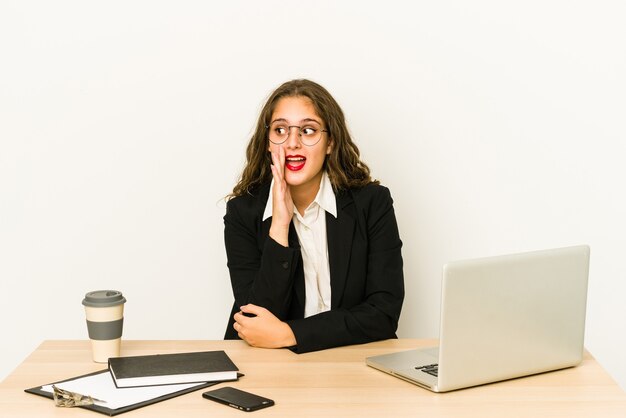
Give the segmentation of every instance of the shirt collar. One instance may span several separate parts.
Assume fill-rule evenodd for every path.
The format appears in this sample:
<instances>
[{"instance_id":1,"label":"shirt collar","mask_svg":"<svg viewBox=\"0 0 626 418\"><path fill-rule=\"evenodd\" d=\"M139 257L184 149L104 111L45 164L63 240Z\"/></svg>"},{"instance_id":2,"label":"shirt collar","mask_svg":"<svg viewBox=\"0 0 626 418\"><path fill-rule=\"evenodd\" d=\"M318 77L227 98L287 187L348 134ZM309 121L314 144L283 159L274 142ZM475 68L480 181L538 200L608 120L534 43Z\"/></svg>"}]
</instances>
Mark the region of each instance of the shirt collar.
<instances>
[{"instance_id":1,"label":"shirt collar","mask_svg":"<svg viewBox=\"0 0 626 418\"><path fill-rule=\"evenodd\" d=\"M326 171L324 171L322 177L319 190L314 200L321 208L332 215L337 219L337 210L336 197L333 191L332 185ZM274 180L272 179L268 201L267 201L263 215L263 221L271 217L273 209L272 191Z\"/></svg>"}]
</instances>

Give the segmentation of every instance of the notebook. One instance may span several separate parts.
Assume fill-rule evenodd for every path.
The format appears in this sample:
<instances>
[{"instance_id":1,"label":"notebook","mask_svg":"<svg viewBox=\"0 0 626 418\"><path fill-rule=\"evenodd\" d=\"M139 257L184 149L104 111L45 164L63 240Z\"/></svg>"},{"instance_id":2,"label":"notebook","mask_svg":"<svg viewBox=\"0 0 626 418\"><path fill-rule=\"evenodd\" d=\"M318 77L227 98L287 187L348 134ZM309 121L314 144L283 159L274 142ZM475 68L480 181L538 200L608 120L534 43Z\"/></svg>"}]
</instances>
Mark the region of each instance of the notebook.
<instances>
[{"instance_id":1,"label":"notebook","mask_svg":"<svg viewBox=\"0 0 626 418\"><path fill-rule=\"evenodd\" d=\"M223 381L236 380L238 369L228 356L223 350L210 351L144 355L140 356L112 357L108 359L108 366L116 387L121 388L188 383L198 383L212 381Z\"/></svg>"},{"instance_id":2,"label":"notebook","mask_svg":"<svg viewBox=\"0 0 626 418\"><path fill-rule=\"evenodd\" d=\"M575 366L582 362L590 249L585 245L446 263L443 269L439 347L420 349L369 357L365 360L367 365L436 392L443 392Z\"/></svg>"}]
</instances>

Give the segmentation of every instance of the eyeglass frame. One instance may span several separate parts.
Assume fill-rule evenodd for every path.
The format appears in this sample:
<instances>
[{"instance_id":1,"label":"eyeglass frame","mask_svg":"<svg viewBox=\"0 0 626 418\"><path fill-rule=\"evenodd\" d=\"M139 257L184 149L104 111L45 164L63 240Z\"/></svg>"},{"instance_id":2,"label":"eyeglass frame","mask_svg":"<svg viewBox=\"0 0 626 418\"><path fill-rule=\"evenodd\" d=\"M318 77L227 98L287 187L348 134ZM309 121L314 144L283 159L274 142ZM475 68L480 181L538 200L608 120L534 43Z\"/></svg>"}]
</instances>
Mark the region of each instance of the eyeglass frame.
<instances>
[{"instance_id":1,"label":"eyeglass frame","mask_svg":"<svg viewBox=\"0 0 626 418\"><path fill-rule=\"evenodd\" d=\"M277 145L281 145L285 143L289 138L290 133L292 128L298 128L298 139L301 145L309 147L312 147L318 144L321 140L322 136L322 132L328 133L329 131L325 129L320 129L320 135L317 141L313 144L309 145L302 142L302 126L296 125L287 125L288 132L286 138L281 142L275 142L271 140L269 132L267 136L269 141L273 144ZM271 125L265 125L265 129L269 130Z\"/></svg>"}]
</instances>

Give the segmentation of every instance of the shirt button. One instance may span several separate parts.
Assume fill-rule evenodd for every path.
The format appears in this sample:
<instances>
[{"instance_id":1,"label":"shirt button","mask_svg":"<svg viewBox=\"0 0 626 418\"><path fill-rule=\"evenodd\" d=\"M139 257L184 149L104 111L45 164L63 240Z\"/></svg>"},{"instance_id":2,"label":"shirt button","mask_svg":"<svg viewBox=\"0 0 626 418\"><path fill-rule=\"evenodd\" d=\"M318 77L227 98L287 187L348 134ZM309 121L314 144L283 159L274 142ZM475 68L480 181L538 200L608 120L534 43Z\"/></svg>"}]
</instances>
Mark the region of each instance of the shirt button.
<instances>
[{"instance_id":1,"label":"shirt button","mask_svg":"<svg viewBox=\"0 0 626 418\"><path fill-rule=\"evenodd\" d=\"M281 264L284 269L288 269L289 265L290 264L286 261Z\"/></svg>"}]
</instances>

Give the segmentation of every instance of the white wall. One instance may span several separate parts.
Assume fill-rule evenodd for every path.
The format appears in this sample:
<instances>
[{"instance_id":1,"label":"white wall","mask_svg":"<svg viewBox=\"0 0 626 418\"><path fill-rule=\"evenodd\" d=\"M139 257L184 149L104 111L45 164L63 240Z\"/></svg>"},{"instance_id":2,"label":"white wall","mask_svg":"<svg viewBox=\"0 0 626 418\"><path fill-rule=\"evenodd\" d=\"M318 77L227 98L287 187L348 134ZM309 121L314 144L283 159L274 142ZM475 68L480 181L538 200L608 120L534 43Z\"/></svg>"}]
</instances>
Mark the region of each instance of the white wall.
<instances>
[{"instance_id":1,"label":"white wall","mask_svg":"<svg viewBox=\"0 0 626 418\"><path fill-rule=\"evenodd\" d=\"M344 107L352 132L375 176L392 189L404 247L407 295L399 332L400 337L437 336L440 268L448 260L584 243L592 247L586 346L626 389L625 277L626 203L624 199L626 116L626 8L621 1L524 1L367 2L355 1L311 3L268 1L188 2L3 1L0 5L0 267L4 335L0 358L0 379L5 376L44 339L86 338L81 299L86 291L102 288L121 289L127 297L125 337L131 339L221 339L232 299L223 247L223 196L230 191L242 166L245 146L262 103L273 88L290 78L307 77L324 84Z\"/></svg>"}]
</instances>

